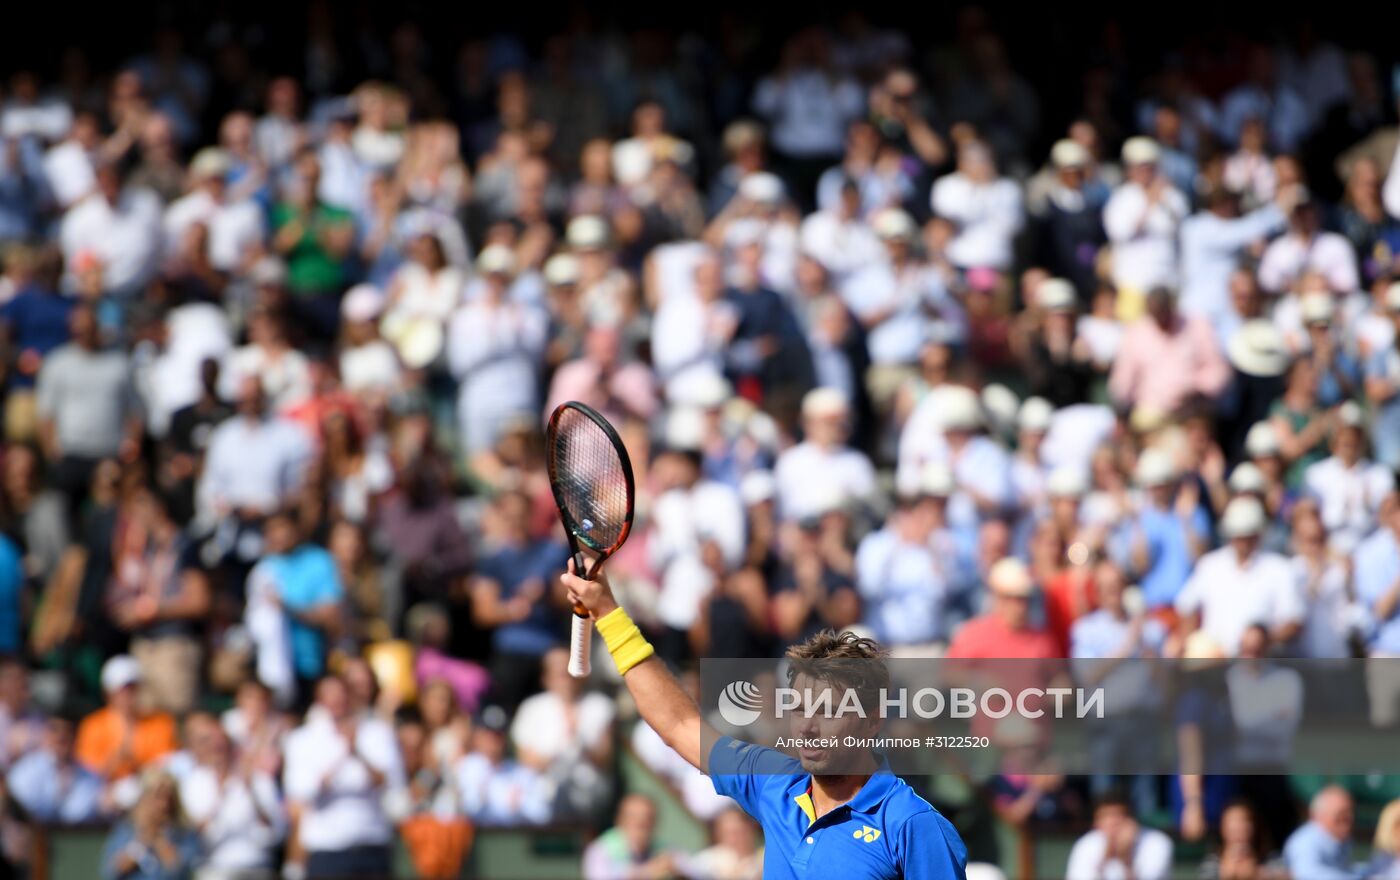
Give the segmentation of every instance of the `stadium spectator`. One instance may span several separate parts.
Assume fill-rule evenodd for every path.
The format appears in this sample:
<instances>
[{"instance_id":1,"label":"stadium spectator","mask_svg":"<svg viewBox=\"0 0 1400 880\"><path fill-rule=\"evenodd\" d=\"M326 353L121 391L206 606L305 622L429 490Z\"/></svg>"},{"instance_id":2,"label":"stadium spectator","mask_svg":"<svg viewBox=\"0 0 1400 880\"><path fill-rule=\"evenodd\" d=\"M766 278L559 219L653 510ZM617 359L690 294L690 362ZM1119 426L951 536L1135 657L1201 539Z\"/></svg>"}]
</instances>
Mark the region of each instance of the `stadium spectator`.
<instances>
[{"instance_id":1,"label":"stadium spectator","mask_svg":"<svg viewBox=\"0 0 1400 880\"><path fill-rule=\"evenodd\" d=\"M237 755L228 734L219 726L214 725L199 734L207 740L199 747L206 755L179 782L180 804L189 820L200 833L202 849L198 862L200 876L269 876L276 863L276 851L286 832L286 815L275 772L250 761L250 755Z\"/></svg>"},{"instance_id":2,"label":"stadium spectator","mask_svg":"<svg viewBox=\"0 0 1400 880\"><path fill-rule=\"evenodd\" d=\"M383 806L385 793L396 791L405 784L403 764L392 728L384 722L354 713L345 681L332 675L317 682L315 705L306 722L288 736L285 747L284 792L295 821L301 851L305 853L306 877L374 877L390 874L392 828Z\"/></svg>"},{"instance_id":3,"label":"stadium spectator","mask_svg":"<svg viewBox=\"0 0 1400 880\"><path fill-rule=\"evenodd\" d=\"M145 782L138 798L124 821L114 827L103 848L101 876L106 880L124 880L129 877L150 880L188 876L197 863L199 844L197 837L180 825L180 805L176 783L170 776L156 772Z\"/></svg>"},{"instance_id":4,"label":"stadium spectator","mask_svg":"<svg viewBox=\"0 0 1400 880\"><path fill-rule=\"evenodd\" d=\"M1352 797L1344 788L1333 785L1324 788L1312 797L1308 821L1291 834L1285 844L1283 851L1289 872L1293 877L1321 877L1358 878L1364 876L1364 866L1352 862L1350 840L1355 820L1355 809Z\"/></svg>"},{"instance_id":5,"label":"stadium spectator","mask_svg":"<svg viewBox=\"0 0 1400 880\"><path fill-rule=\"evenodd\" d=\"M1142 314L1148 293L1158 287L1169 287L1178 283L1177 256L1177 230L1189 211L1187 200L1159 170L1161 147L1149 137L1135 137L1124 143L1122 157L1128 179L1115 190L1103 209L1104 228L1112 248L1113 281L1118 290L1117 312L1121 320L1132 321Z\"/></svg>"},{"instance_id":6,"label":"stadium spectator","mask_svg":"<svg viewBox=\"0 0 1400 880\"><path fill-rule=\"evenodd\" d=\"M1125 798L1109 793L1096 802L1093 814L1094 829L1078 839L1070 852L1066 873L1067 880L1106 880L1119 877L1162 880L1170 875L1173 846L1169 837L1160 830L1142 827Z\"/></svg>"},{"instance_id":7,"label":"stadium spectator","mask_svg":"<svg viewBox=\"0 0 1400 880\"><path fill-rule=\"evenodd\" d=\"M74 725L70 719L59 716L46 720L42 745L13 763L6 777L8 794L36 821L57 824L87 824L98 820L104 815L102 778L76 760Z\"/></svg>"},{"instance_id":8,"label":"stadium spectator","mask_svg":"<svg viewBox=\"0 0 1400 880\"><path fill-rule=\"evenodd\" d=\"M176 723L172 716L162 713L147 713L139 707L139 688L142 683L141 665L129 655L116 655L103 664L101 679L107 705L83 718L77 729L75 755L84 767L106 780L109 785L106 803L122 808L132 805L139 784L137 775L177 749Z\"/></svg>"},{"instance_id":9,"label":"stadium spectator","mask_svg":"<svg viewBox=\"0 0 1400 880\"><path fill-rule=\"evenodd\" d=\"M1221 816L1217 848L1201 863L1200 874L1201 880L1226 880L1231 877L1246 880L1272 880L1286 875L1287 865L1266 836L1267 832L1257 820L1256 812L1249 802L1238 800L1227 805Z\"/></svg>"},{"instance_id":10,"label":"stadium spectator","mask_svg":"<svg viewBox=\"0 0 1400 880\"><path fill-rule=\"evenodd\" d=\"M1400 828L1400 806L1392 800L1381 812L1377 820L1372 850L1372 857L1367 869L1369 875L1384 880L1390 880L1397 874L1397 865L1400 865L1400 843L1397 843L1396 835Z\"/></svg>"},{"instance_id":11,"label":"stadium spectator","mask_svg":"<svg viewBox=\"0 0 1400 880\"><path fill-rule=\"evenodd\" d=\"M1176 291L1163 286L1145 291L1144 309L1147 313L1127 327L1109 378L1108 390L1114 401L1126 407L1138 407L1150 412L1173 413L1194 396L1215 397L1225 390L1230 377L1227 364L1211 329L1202 319L1179 314Z\"/></svg>"},{"instance_id":12,"label":"stadium spectator","mask_svg":"<svg viewBox=\"0 0 1400 880\"><path fill-rule=\"evenodd\" d=\"M623 798L618 808L613 827L605 832L586 849L583 859L583 877L587 880L622 880L633 877L664 877L674 872L675 855L660 848L655 840L656 808L653 802L644 795L630 794Z\"/></svg>"}]
</instances>

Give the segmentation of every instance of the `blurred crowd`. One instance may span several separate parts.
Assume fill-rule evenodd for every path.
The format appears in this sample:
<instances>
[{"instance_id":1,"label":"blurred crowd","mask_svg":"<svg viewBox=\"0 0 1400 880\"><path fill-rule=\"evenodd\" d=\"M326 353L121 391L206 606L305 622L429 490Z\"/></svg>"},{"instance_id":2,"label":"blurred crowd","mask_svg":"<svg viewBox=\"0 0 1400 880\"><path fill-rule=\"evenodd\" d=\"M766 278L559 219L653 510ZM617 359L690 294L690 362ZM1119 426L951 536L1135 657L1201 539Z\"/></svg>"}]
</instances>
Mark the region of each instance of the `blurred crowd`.
<instances>
[{"instance_id":1,"label":"blurred crowd","mask_svg":"<svg viewBox=\"0 0 1400 880\"><path fill-rule=\"evenodd\" d=\"M22 876L34 826L114 822L102 866L106 877L384 876L401 838L422 877L455 876L481 827L611 823L583 860L586 877L759 877L756 829L632 716L605 661L588 683L567 676L563 543L542 460L542 420L562 400L588 402L617 424L638 472L637 529L608 569L621 599L666 660L685 672L701 657L765 657L824 627L864 629L899 657L1394 657L1400 654L1400 161L1386 60L1331 44L1306 26L1221 58L1171 53L1133 82L1096 65L1072 116L1050 118L987 15L969 6L930 46L854 14L784 35L777 52L759 56L757 23L729 20L719 36L574 26L533 45L503 34L448 43L411 22L347 32L327 3L310 4L300 56L261 59L222 18L203 30L160 27L116 69L98 71L79 47L56 53L54 70L12 72L0 85L0 311L4 438L0 458L0 853ZM1069 867L1072 877L1158 877L1175 840L1212 841L1214 877L1400 876L1394 809L1377 829L1377 868L1351 866L1352 792L1322 788L1311 805L1224 777L1179 777L1124 797L1081 780L1006 776L981 794L999 821L1023 827L1053 816L1094 825ZM647 763L713 831L711 850L675 853L654 840L655 804L620 787L619 749ZM1400 721L1400 675L1367 680L1372 720ZM1153 807L1166 811L1168 836L1140 825Z\"/></svg>"}]
</instances>

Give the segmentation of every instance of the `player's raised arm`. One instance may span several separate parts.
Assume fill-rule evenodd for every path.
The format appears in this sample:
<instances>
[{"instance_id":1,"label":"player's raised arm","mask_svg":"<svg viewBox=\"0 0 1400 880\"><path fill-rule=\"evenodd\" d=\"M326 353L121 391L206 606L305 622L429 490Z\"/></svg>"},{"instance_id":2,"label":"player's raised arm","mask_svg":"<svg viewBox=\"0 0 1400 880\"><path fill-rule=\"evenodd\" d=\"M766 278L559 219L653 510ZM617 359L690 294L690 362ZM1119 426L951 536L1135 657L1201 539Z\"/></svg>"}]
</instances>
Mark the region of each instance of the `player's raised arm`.
<instances>
[{"instance_id":1,"label":"player's raised arm","mask_svg":"<svg viewBox=\"0 0 1400 880\"><path fill-rule=\"evenodd\" d=\"M697 706L660 659L654 656L654 650L614 598L605 573L594 571L594 580L587 580L574 573L573 561L562 578L570 593L570 600L587 608L643 718L667 744L691 764L704 771L706 762L702 750L702 730L705 723Z\"/></svg>"}]
</instances>

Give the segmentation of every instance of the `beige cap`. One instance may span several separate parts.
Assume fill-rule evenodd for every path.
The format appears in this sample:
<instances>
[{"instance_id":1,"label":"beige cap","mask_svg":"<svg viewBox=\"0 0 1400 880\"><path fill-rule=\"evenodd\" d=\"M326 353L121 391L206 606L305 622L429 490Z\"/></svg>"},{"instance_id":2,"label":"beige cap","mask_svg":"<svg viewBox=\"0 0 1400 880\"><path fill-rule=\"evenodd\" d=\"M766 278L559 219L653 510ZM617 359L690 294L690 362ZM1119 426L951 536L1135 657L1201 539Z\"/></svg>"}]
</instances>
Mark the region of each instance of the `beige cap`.
<instances>
[{"instance_id":1,"label":"beige cap","mask_svg":"<svg viewBox=\"0 0 1400 880\"><path fill-rule=\"evenodd\" d=\"M231 162L227 153L222 149L215 147L207 147L197 152L190 162L189 170L193 178L200 179L222 177L228 173L231 167Z\"/></svg>"},{"instance_id":2,"label":"beige cap","mask_svg":"<svg viewBox=\"0 0 1400 880\"><path fill-rule=\"evenodd\" d=\"M955 490L955 481L951 470L944 462L930 462L924 466L920 474L919 489L920 495L945 498L951 496Z\"/></svg>"},{"instance_id":3,"label":"beige cap","mask_svg":"<svg viewBox=\"0 0 1400 880\"><path fill-rule=\"evenodd\" d=\"M1228 487L1231 492L1238 494L1256 493L1261 494L1267 490L1267 481L1262 470L1252 462L1246 461L1237 465L1229 476Z\"/></svg>"},{"instance_id":4,"label":"beige cap","mask_svg":"<svg viewBox=\"0 0 1400 880\"><path fill-rule=\"evenodd\" d=\"M1138 165L1155 163L1159 161L1161 153L1160 147L1156 141L1151 138L1140 136L1127 139L1122 149L1122 158L1124 163L1128 165Z\"/></svg>"},{"instance_id":5,"label":"beige cap","mask_svg":"<svg viewBox=\"0 0 1400 880\"><path fill-rule=\"evenodd\" d=\"M716 373L706 373L698 376L683 389L684 393L678 396L674 402L708 410L720 407L732 397L732 387L728 381Z\"/></svg>"},{"instance_id":6,"label":"beige cap","mask_svg":"<svg viewBox=\"0 0 1400 880\"><path fill-rule=\"evenodd\" d=\"M1256 536L1262 533L1267 523L1267 516L1263 506L1259 500L1251 496L1240 496L1230 501L1225 510L1220 523L1220 534L1227 539Z\"/></svg>"},{"instance_id":7,"label":"beige cap","mask_svg":"<svg viewBox=\"0 0 1400 880\"><path fill-rule=\"evenodd\" d=\"M576 250L598 250L607 247L610 239L610 229L606 220L596 215L581 215L572 219L567 225L565 238L569 246Z\"/></svg>"},{"instance_id":8,"label":"beige cap","mask_svg":"<svg viewBox=\"0 0 1400 880\"><path fill-rule=\"evenodd\" d=\"M998 431L1013 431L1016 426L1021 401L1014 392L1001 383L993 383L984 387L980 396L982 408L990 424Z\"/></svg>"},{"instance_id":9,"label":"beige cap","mask_svg":"<svg viewBox=\"0 0 1400 880\"><path fill-rule=\"evenodd\" d=\"M769 470L755 470L748 473L741 479L739 489L741 499L746 508L771 500L776 497L777 485L774 475Z\"/></svg>"},{"instance_id":10,"label":"beige cap","mask_svg":"<svg viewBox=\"0 0 1400 880\"><path fill-rule=\"evenodd\" d=\"M384 303L384 294L375 285L365 283L354 286L343 297L341 303L341 315L347 322L362 322L371 321L378 317L382 311Z\"/></svg>"},{"instance_id":11,"label":"beige cap","mask_svg":"<svg viewBox=\"0 0 1400 880\"><path fill-rule=\"evenodd\" d=\"M1082 468L1068 465L1064 465L1056 468L1050 473L1046 481L1046 493L1053 498L1081 498L1089 491L1089 482Z\"/></svg>"},{"instance_id":12,"label":"beige cap","mask_svg":"<svg viewBox=\"0 0 1400 880\"><path fill-rule=\"evenodd\" d=\"M1026 564L1013 557L1006 557L994 563L987 575L987 585L991 592L996 595L1023 598L1031 596L1035 589L1034 582Z\"/></svg>"},{"instance_id":13,"label":"beige cap","mask_svg":"<svg viewBox=\"0 0 1400 880\"><path fill-rule=\"evenodd\" d=\"M905 211L899 208L888 208L877 213L872 222L872 226L878 237L887 240L909 241L917 236L917 225L911 216Z\"/></svg>"},{"instance_id":14,"label":"beige cap","mask_svg":"<svg viewBox=\"0 0 1400 880\"><path fill-rule=\"evenodd\" d=\"M1059 278L1048 278L1035 288L1035 296L1037 304L1045 311L1054 312L1074 311L1077 306L1077 297L1074 287L1066 280Z\"/></svg>"},{"instance_id":15,"label":"beige cap","mask_svg":"<svg viewBox=\"0 0 1400 880\"><path fill-rule=\"evenodd\" d=\"M1052 164L1057 168L1085 167L1089 164L1091 157L1088 150L1078 142L1069 138L1065 138L1058 141L1053 145L1050 156Z\"/></svg>"},{"instance_id":16,"label":"beige cap","mask_svg":"<svg viewBox=\"0 0 1400 880\"><path fill-rule=\"evenodd\" d=\"M945 430L975 430L983 425L980 401L978 395L970 389L962 386L948 386L938 391L938 417L940 426Z\"/></svg>"},{"instance_id":17,"label":"beige cap","mask_svg":"<svg viewBox=\"0 0 1400 880\"><path fill-rule=\"evenodd\" d=\"M1394 312L1400 312L1400 282L1396 282L1391 284L1387 291L1385 298L1385 305L1388 310Z\"/></svg>"},{"instance_id":18,"label":"beige cap","mask_svg":"<svg viewBox=\"0 0 1400 880\"><path fill-rule=\"evenodd\" d=\"M1175 463L1165 451L1155 448L1148 448L1141 452L1134 471L1134 478L1138 485L1145 488L1160 486L1174 481L1178 475Z\"/></svg>"},{"instance_id":19,"label":"beige cap","mask_svg":"<svg viewBox=\"0 0 1400 880\"><path fill-rule=\"evenodd\" d=\"M1048 431L1052 422L1054 411L1053 405L1045 399L1040 397L1030 397L1021 404L1017 418L1018 428L1022 431L1041 433Z\"/></svg>"},{"instance_id":20,"label":"beige cap","mask_svg":"<svg viewBox=\"0 0 1400 880\"><path fill-rule=\"evenodd\" d=\"M579 276L579 261L571 254L561 253L553 256L546 261L543 267L543 274L546 281L550 286L563 286L577 283Z\"/></svg>"},{"instance_id":21,"label":"beige cap","mask_svg":"<svg viewBox=\"0 0 1400 880\"><path fill-rule=\"evenodd\" d=\"M1270 422L1262 421L1253 425L1246 434L1245 445L1245 452L1251 458L1271 457L1281 453L1281 442L1276 429Z\"/></svg>"},{"instance_id":22,"label":"beige cap","mask_svg":"<svg viewBox=\"0 0 1400 880\"><path fill-rule=\"evenodd\" d=\"M1329 294L1322 292L1313 292L1305 295L1301 298L1300 309L1302 320L1307 324L1331 322L1335 315L1336 309L1335 299Z\"/></svg>"},{"instance_id":23,"label":"beige cap","mask_svg":"<svg viewBox=\"0 0 1400 880\"><path fill-rule=\"evenodd\" d=\"M666 448L673 451L698 451L703 445L706 428L704 414L694 407L679 407L672 410L666 419L664 440Z\"/></svg>"},{"instance_id":24,"label":"beige cap","mask_svg":"<svg viewBox=\"0 0 1400 880\"><path fill-rule=\"evenodd\" d=\"M1355 400L1347 400L1338 407L1337 412L1338 424L1343 427L1350 427L1357 428L1364 427L1366 422L1366 414L1362 407Z\"/></svg>"},{"instance_id":25,"label":"beige cap","mask_svg":"<svg viewBox=\"0 0 1400 880\"><path fill-rule=\"evenodd\" d=\"M476 268L482 275L513 275L516 267L516 260L513 251L505 245L497 244L492 244L483 249L476 261Z\"/></svg>"},{"instance_id":26,"label":"beige cap","mask_svg":"<svg viewBox=\"0 0 1400 880\"><path fill-rule=\"evenodd\" d=\"M782 181L774 174L767 172L754 172L745 176L740 182L738 189L738 195L747 200L767 204L775 204L782 200L784 193L784 187Z\"/></svg>"},{"instance_id":27,"label":"beige cap","mask_svg":"<svg viewBox=\"0 0 1400 880\"><path fill-rule=\"evenodd\" d=\"M837 389L824 387L811 390L803 397L801 409L803 418L816 418L845 415L849 409L849 403L845 394Z\"/></svg>"}]
</instances>

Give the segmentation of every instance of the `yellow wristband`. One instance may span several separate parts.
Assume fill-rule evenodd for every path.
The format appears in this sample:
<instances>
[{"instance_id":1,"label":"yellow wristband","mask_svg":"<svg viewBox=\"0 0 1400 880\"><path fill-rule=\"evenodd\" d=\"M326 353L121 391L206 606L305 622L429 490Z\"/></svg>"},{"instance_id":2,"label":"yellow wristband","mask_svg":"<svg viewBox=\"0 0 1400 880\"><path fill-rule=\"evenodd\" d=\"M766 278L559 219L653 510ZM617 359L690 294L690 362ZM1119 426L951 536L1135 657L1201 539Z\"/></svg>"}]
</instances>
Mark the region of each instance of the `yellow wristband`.
<instances>
[{"instance_id":1,"label":"yellow wristband","mask_svg":"<svg viewBox=\"0 0 1400 880\"><path fill-rule=\"evenodd\" d=\"M620 674L624 675L632 668L654 654L654 648L643 636L640 630L620 606L596 621L597 630L603 638Z\"/></svg>"}]
</instances>

